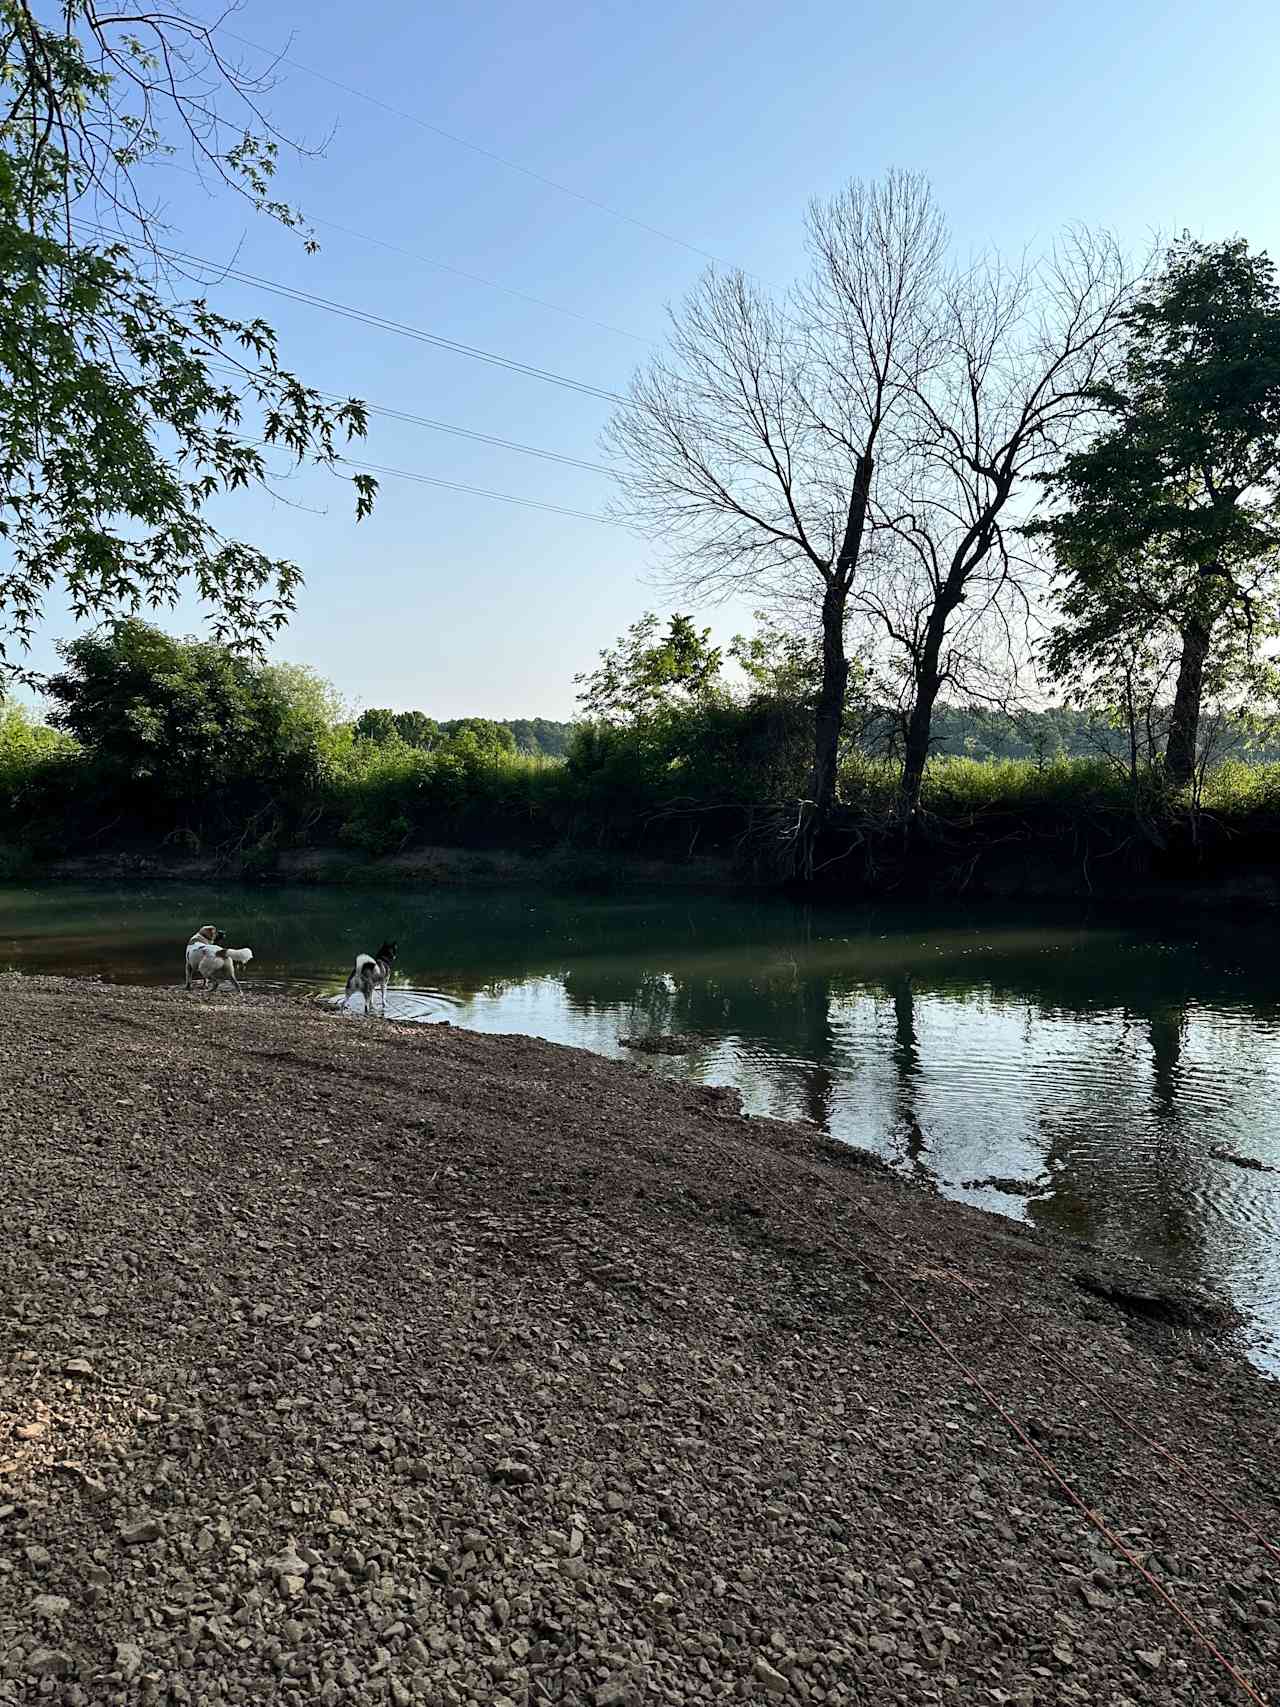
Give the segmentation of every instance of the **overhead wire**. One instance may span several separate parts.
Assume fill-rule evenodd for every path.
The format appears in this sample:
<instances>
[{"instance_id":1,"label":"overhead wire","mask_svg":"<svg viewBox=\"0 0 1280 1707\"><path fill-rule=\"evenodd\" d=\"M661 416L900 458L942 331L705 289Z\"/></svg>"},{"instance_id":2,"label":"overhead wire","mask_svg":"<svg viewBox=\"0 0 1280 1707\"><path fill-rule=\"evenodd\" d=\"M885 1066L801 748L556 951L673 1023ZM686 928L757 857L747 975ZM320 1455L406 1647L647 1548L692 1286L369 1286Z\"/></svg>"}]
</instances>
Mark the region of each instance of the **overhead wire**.
<instances>
[{"instance_id":1,"label":"overhead wire","mask_svg":"<svg viewBox=\"0 0 1280 1707\"><path fill-rule=\"evenodd\" d=\"M353 458L335 451L331 460L336 464L361 471L449 490L618 528L625 528L625 524L605 515L455 481L413 470L407 470ZM236 442L256 448L275 449L285 448L277 441L262 439L243 439ZM272 475L276 480L284 476Z\"/></svg>"},{"instance_id":2,"label":"overhead wire","mask_svg":"<svg viewBox=\"0 0 1280 1707\"><path fill-rule=\"evenodd\" d=\"M203 268L220 279L229 279L326 312L474 360L507 370L618 406L634 407L632 400L620 393L435 333L367 310L340 303L254 273L160 245L129 238L93 222L83 222L85 227L106 240L153 253L181 265Z\"/></svg>"},{"instance_id":3,"label":"overhead wire","mask_svg":"<svg viewBox=\"0 0 1280 1707\"><path fill-rule=\"evenodd\" d=\"M429 269L437 270L507 295L518 300L649 347L655 347L655 339L599 319L532 293L521 290L374 235L319 216L308 214L303 222L306 227L322 227L401 256ZM208 187L205 174L166 157L148 163L166 170L179 172Z\"/></svg>"},{"instance_id":4,"label":"overhead wire","mask_svg":"<svg viewBox=\"0 0 1280 1707\"><path fill-rule=\"evenodd\" d=\"M622 222L721 266L731 265L713 252L548 176L538 171L356 87L302 62L285 53L278 53L231 30L221 23L216 29L226 38L265 56L275 65L283 64L419 128Z\"/></svg>"}]
</instances>

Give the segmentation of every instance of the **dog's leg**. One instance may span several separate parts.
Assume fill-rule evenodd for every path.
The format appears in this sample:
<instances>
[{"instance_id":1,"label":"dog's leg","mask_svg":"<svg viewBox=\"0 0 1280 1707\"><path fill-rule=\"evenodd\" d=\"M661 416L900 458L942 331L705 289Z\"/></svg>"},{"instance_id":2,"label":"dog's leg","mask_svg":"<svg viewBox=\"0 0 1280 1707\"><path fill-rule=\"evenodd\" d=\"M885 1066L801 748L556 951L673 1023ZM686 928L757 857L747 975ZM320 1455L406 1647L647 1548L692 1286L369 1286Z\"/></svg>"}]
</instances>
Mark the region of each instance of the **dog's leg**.
<instances>
[{"instance_id":1,"label":"dog's leg","mask_svg":"<svg viewBox=\"0 0 1280 1707\"><path fill-rule=\"evenodd\" d=\"M228 976L233 987L237 994L243 996L243 991L241 986L234 971L234 967L229 964L228 971Z\"/></svg>"}]
</instances>

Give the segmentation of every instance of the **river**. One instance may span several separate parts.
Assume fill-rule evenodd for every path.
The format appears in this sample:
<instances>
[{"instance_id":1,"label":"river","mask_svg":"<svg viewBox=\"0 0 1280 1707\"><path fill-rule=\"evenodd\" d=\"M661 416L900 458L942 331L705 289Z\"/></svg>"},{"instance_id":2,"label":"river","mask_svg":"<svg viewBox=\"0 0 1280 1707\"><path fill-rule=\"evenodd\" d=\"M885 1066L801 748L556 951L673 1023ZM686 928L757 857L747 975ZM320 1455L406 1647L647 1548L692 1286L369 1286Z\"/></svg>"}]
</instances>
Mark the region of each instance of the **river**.
<instances>
[{"instance_id":1,"label":"river","mask_svg":"<svg viewBox=\"0 0 1280 1707\"><path fill-rule=\"evenodd\" d=\"M961 909L817 909L777 900L663 894L589 897L515 891L368 891L155 885L125 887L0 887L0 965L31 972L96 974L116 982L177 983L187 936L211 919L255 952L247 982L326 995L339 994L354 952L391 936L401 943L389 1017L424 1022L443 1019L490 1033L526 1033L644 1063L654 1071L738 1087L749 1112L813 1120L837 1139L875 1150L904 1173L932 1180L947 1195L1137 1257L1169 1278L1225 1291L1249 1317L1252 1356L1280 1375L1280 926L1189 922L1178 926ZM655 1032L697 1035L690 1056L638 1057L618 1040ZM1265 1169L1244 1168L1214 1152L1250 1157Z\"/></svg>"}]
</instances>

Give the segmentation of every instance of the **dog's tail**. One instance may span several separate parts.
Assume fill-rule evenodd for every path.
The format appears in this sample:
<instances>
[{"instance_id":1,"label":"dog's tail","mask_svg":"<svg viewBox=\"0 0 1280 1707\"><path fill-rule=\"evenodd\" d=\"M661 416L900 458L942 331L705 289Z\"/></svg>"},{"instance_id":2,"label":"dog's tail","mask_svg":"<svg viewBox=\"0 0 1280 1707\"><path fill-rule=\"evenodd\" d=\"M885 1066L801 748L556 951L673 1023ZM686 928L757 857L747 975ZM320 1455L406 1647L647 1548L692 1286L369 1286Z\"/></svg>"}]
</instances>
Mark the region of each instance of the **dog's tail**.
<instances>
[{"instance_id":1,"label":"dog's tail","mask_svg":"<svg viewBox=\"0 0 1280 1707\"><path fill-rule=\"evenodd\" d=\"M375 957L367 953L358 953L355 958L353 971L357 973L362 970L365 966L373 966L378 965Z\"/></svg>"},{"instance_id":2,"label":"dog's tail","mask_svg":"<svg viewBox=\"0 0 1280 1707\"><path fill-rule=\"evenodd\" d=\"M235 964L243 964L253 960L253 952L249 947L234 949L227 949L223 951L224 957L229 961Z\"/></svg>"}]
</instances>

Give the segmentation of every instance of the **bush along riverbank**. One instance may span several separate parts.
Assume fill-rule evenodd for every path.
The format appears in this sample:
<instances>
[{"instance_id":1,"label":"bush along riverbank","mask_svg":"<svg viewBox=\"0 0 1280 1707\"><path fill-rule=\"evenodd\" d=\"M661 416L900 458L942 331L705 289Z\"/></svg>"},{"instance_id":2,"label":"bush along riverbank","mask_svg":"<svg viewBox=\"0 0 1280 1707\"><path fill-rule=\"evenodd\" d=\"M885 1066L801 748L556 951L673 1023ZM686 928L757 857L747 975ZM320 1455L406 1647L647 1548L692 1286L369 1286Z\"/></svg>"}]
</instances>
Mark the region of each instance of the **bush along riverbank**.
<instances>
[{"instance_id":1,"label":"bush along riverbank","mask_svg":"<svg viewBox=\"0 0 1280 1707\"><path fill-rule=\"evenodd\" d=\"M328 687L305 669L244 666L210 648L174 641L141 623L125 623L71 647L73 667L49 684L59 728L0 705L0 877L164 875L314 882L543 882L581 888L658 883L775 885L794 880L794 848L809 751L809 708L793 686L767 678L748 693L661 704L625 721L552 726L565 757L516 751L516 734L539 726L468 718L443 726L420 714L343 716ZM1225 763L1199 776L1193 788L1170 795L1153 769L1128 771L1115 756L989 759L939 754L927 766L921 808L903 834L895 764L869 756L850 740L840 770L837 804L811 853L812 888L840 896L932 892L1273 906L1280 839L1280 766Z\"/></svg>"},{"instance_id":2,"label":"bush along riverbank","mask_svg":"<svg viewBox=\"0 0 1280 1707\"><path fill-rule=\"evenodd\" d=\"M909 1186L803 1127L741 1117L733 1096L533 1040L338 1018L301 1004L3 977L0 1006L11 1070L0 1081L0 1122L25 1138L0 1154L0 1189L15 1236L0 1243L0 1294L10 1355L0 1366L0 1409L11 1427L0 1451L0 1698L84 1701L594 1703L768 1699L857 1707L932 1701L1197 1703L1240 1698L1224 1660L1263 1695L1280 1676L1280 1623L1265 1552L1279 1479L1276 1388L1229 1352L1210 1301L1160 1299L1142 1277ZM349 1120L352 1084L377 1119Z\"/></svg>"}]
</instances>

